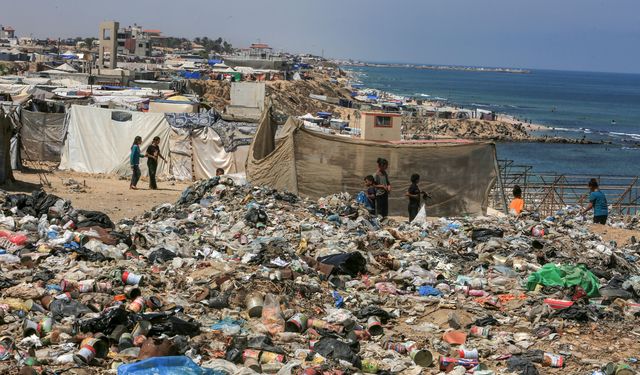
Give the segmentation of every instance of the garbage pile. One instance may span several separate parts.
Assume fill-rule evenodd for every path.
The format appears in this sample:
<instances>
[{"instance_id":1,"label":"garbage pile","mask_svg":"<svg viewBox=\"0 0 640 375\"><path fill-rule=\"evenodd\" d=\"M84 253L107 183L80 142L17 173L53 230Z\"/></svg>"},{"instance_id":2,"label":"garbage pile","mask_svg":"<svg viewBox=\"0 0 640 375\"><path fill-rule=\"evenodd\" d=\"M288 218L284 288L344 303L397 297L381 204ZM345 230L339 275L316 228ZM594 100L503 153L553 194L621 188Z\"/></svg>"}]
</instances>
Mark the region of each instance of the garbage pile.
<instances>
[{"instance_id":1,"label":"garbage pile","mask_svg":"<svg viewBox=\"0 0 640 375\"><path fill-rule=\"evenodd\" d=\"M520 218L496 217L441 218L412 224L376 218L344 192L314 201L263 187L238 186L230 179L218 177L197 183L185 190L176 204L161 204L137 218L114 223L103 213L74 209L68 201L38 190L31 195L0 194L0 372L28 374L61 373L172 374L335 374L510 373L631 374L638 369L640 298L639 243L632 241L624 247L604 242L587 230L586 220L569 209L543 220L533 215ZM630 227L639 221L627 219L616 221Z\"/></svg>"}]
</instances>

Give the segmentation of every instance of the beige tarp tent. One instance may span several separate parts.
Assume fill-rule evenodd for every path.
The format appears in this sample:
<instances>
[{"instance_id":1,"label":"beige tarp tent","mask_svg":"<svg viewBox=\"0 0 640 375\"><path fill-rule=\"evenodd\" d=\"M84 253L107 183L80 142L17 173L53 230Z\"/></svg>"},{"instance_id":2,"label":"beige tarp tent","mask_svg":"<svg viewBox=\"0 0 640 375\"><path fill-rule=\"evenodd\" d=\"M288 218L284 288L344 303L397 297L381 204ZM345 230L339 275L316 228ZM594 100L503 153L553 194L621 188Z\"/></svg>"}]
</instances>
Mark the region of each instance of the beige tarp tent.
<instances>
[{"instance_id":1,"label":"beige tarp tent","mask_svg":"<svg viewBox=\"0 0 640 375\"><path fill-rule=\"evenodd\" d=\"M169 138L170 128L166 122L163 114L152 114L140 112L118 111L93 107L73 105L69 112L68 132L62 153L60 168L89 173L107 173L123 175L131 174L129 163L130 149L135 136L141 136L143 140L141 150L143 154L155 135L161 138L160 148L164 154L169 148ZM167 176L168 166L161 159L158 168L158 177ZM143 175L147 175L145 159L142 159L140 165Z\"/></svg>"},{"instance_id":2,"label":"beige tarp tent","mask_svg":"<svg viewBox=\"0 0 640 375\"><path fill-rule=\"evenodd\" d=\"M34 112L22 109L21 114L20 139L22 146L22 154L23 158L33 161L42 161L59 162L61 158L61 151L66 133L65 120L65 113L56 113Z\"/></svg>"},{"instance_id":3,"label":"beige tarp tent","mask_svg":"<svg viewBox=\"0 0 640 375\"><path fill-rule=\"evenodd\" d=\"M407 215L407 199L404 194L408 188L411 174L416 173L421 175L420 189L433 193L433 200L428 203L427 214L431 216L478 215L486 212L490 190L496 181L496 152L494 143L445 143L423 144L397 144L363 141L317 133L305 129L299 120L290 117L275 141L276 128L266 110L249 151L246 169L248 181L255 185L266 185L281 190L286 190L313 198L344 191L354 194L363 189L363 177L375 173L377 158L381 157L389 160L389 172L393 190L390 197L390 215Z\"/></svg>"}]
</instances>

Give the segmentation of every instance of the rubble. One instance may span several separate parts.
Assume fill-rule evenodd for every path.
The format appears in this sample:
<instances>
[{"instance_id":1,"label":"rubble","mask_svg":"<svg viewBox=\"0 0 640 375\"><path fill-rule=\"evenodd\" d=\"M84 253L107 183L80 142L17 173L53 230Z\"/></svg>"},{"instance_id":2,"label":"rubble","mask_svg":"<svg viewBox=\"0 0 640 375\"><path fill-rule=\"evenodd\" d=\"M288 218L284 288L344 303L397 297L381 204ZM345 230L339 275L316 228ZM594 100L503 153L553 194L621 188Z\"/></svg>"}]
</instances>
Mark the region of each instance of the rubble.
<instances>
[{"instance_id":1,"label":"rubble","mask_svg":"<svg viewBox=\"0 0 640 375\"><path fill-rule=\"evenodd\" d=\"M395 373L412 374L448 372L484 374L589 373L637 370L639 343L640 244L633 240L621 247L589 232L587 220L571 207L552 216L439 218L410 224L389 219L379 221L344 192L313 201L267 188L236 185L231 179L215 177L187 188L176 204L162 204L133 219L115 222L100 212L75 210L71 203L41 191L28 195L0 194L0 270L0 372L5 373L106 373L131 374L156 373L249 374L253 372L287 374ZM615 227L637 231L638 218L612 218Z\"/></svg>"}]
</instances>

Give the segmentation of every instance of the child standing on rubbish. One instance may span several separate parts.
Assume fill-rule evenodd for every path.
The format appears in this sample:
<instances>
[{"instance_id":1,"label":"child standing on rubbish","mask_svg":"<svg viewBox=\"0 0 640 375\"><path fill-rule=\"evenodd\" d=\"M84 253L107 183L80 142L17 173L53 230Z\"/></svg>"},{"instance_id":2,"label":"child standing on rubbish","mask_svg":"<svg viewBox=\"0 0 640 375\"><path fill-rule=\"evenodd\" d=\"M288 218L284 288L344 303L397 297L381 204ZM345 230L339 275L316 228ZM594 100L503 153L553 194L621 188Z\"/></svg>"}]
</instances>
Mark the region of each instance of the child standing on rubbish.
<instances>
[{"instance_id":1,"label":"child standing on rubbish","mask_svg":"<svg viewBox=\"0 0 640 375\"><path fill-rule=\"evenodd\" d=\"M412 222L419 212L421 192L417 184L418 184L420 177L418 174L412 174L410 180L411 184L407 191L405 195L409 198L408 210L409 214L409 222Z\"/></svg>"},{"instance_id":2,"label":"child standing on rubbish","mask_svg":"<svg viewBox=\"0 0 640 375\"><path fill-rule=\"evenodd\" d=\"M144 155L141 155L140 149L140 145L142 142L142 138L139 136L135 136L133 144L131 147L130 159L130 163L132 170L132 176L130 185L130 189L137 190L137 184L141 176L141 172L139 166L140 158L144 158Z\"/></svg>"},{"instance_id":3,"label":"child standing on rubbish","mask_svg":"<svg viewBox=\"0 0 640 375\"><path fill-rule=\"evenodd\" d=\"M388 161L383 158L378 158L377 161L378 169L375 175L376 200L375 205L376 214L381 216L384 218L388 216L388 197L391 190L391 186L388 175L387 171L388 165Z\"/></svg>"},{"instance_id":4,"label":"child standing on rubbish","mask_svg":"<svg viewBox=\"0 0 640 375\"><path fill-rule=\"evenodd\" d=\"M581 212L584 214L593 208L594 211L593 222L597 224L601 224L606 225L607 220L608 216L608 206L606 196L599 190L599 186L597 181L594 177L589 181L588 186L591 192L589 196L589 205Z\"/></svg>"},{"instance_id":5,"label":"child standing on rubbish","mask_svg":"<svg viewBox=\"0 0 640 375\"><path fill-rule=\"evenodd\" d=\"M367 200L365 204L367 209L371 214L375 214L375 209L376 189L374 185L375 181L373 175L367 175L364 179L366 189L365 193Z\"/></svg>"},{"instance_id":6,"label":"child standing on rubbish","mask_svg":"<svg viewBox=\"0 0 640 375\"><path fill-rule=\"evenodd\" d=\"M524 207L524 201L522 198L522 192L521 188L517 185L515 185L512 192L514 197L509 206L509 212L514 215L518 215L523 211Z\"/></svg>"}]
</instances>

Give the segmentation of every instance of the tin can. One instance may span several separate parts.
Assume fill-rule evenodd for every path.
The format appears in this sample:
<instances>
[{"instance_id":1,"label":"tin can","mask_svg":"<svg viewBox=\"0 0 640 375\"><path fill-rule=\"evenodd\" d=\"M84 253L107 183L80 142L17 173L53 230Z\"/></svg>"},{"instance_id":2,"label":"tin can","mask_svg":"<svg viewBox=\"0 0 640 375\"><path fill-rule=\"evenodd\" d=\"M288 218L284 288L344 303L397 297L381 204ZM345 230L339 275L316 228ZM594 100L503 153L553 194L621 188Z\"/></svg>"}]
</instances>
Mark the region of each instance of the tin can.
<instances>
[{"instance_id":1,"label":"tin can","mask_svg":"<svg viewBox=\"0 0 640 375\"><path fill-rule=\"evenodd\" d=\"M41 337L45 336L52 331L53 326L54 322L52 318L47 316L48 317L45 317L38 323L37 328L38 335Z\"/></svg>"},{"instance_id":2,"label":"tin can","mask_svg":"<svg viewBox=\"0 0 640 375\"><path fill-rule=\"evenodd\" d=\"M101 293L110 293L112 290L112 283L110 282L96 282L95 285L95 291Z\"/></svg>"},{"instance_id":3,"label":"tin can","mask_svg":"<svg viewBox=\"0 0 640 375\"><path fill-rule=\"evenodd\" d=\"M124 294L125 294L127 298L132 300L138 297L142 294L140 289L136 286L132 285L126 285L124 288Z\"/></svg>"},{"instance_id":4,"label":"tin can","mask_svg":"<svg viewBox=\"0 0 640 375\"><path fill-rule=\"evenodd\" d=\"M263 351L260 356L260 363L264 364L279 363L283 363L285 359L284 355L282 354L275 353L271 352Z\"/></svg>"},{"instance_id":5,"label":"tin can","mask_svg":"<svg viewBox=\"0 0 640 375\"><path fill-rule=\"evenodd\" d=\"M28 319L24 319L22 327L23 331L23 335L24 337L28 337L32 335L38 335L38 325L39 324L34 321Z\"/></svg>"},{"instance_id":6,"label":"tin can","mask_svg":"<svg viewBox=\"0 0 640 375\"><path fill-rule=\"evenodd\" d=\"M262 310L264 303L262 294L258 293L253 293L248 295L247 296L245 302L247 309L249 317L253 317L254 318L262 316Z\"/></svg>"},{"instance_id":7,"label":"tin can","mask_svg":"<svg viewBox=\"0 0 640 375\"><path fill-rule=\"evenodd\" d=\"M93 280L85 280L78 282L77 287L78 292L81 293L90 293L94 291L94 287L95 281Z\"/></svg>"},{"instance_id":8,"label":"tin can","mask_svg":"<svg viewBox=\"0 0 640 375\"><path fill-rule=\"evenodd\" d=\"M318 329L327 329L329 325L326 321L318 319L308 319L307 326L311 328Z\"/></svg>"},{"instance_id":9,"label":"tin can","mask_svg":"<svg viewBox=\"0 0 640 375\"><path fill-rule=\"evenodd\" d=\"M72 296L71 293L67 292L64 293L60 294L59 294L54 297L56 299L68 302L72 300Z\"/></svg>"},{"instance_id":10,"label":"tin can","mask_svg":"<svg viewBox=\"0 0 640 375\"><path fill-rule=\"evenodd\" d=\"M381 324L380 319L376 316L370 316L368 319L367 325L367 329L371 336L378 336L383 334L384 330Z\"/></svg>"},{"instance_id":11,"label":"tin can","mask_svg":"<svg viewBox=\"0 0 640 375\"><path fill-rule=\"evenodd\" d=\"M462 366L466 368L466 369L470 369L475 367L479 364L478 360L470 359L455 358L445 357L441 356L439 360L440 371L446 371L450 365L457 366Z\"/></svg>"},{"instance_id":12,"label":"tin can","mask_svg":"<svg viewBox=\"0 0 640 375\"><path fill-rule=\"evenodd\" d=\"M161 300L157 297L155 296L151 296L146 300L146 304L147 308L149 308L153 310L157 310L161 308L163 304Z\"/></svg>"},{"instance_id":13,"label":"tin can","mask_svg":"<svg viewBox=\"0 0 640 375\"><path fill-rule=\"evenodd\" d=\"M46 309L49 310L49 307L52 301L53 301L53 297L50 295L44 295L40 300L41 305Z\"/></svg>"},{"instance_id":14,"label":"tin can","mask_svg":"<svg viewBox=\"0 0 640 375\"><path fill-rule=\"evenodd\" d=\"M564 357L560 355L556 355L551 353L546 353L545 351L543 359L543 364L546 366L556 368L562 368L564 365Z\"/></svg>"},{"instance_id":15,"label":"tin can","mask_svg":"<svg viewBox=\"0 0 640 375\"><path fill-rule=\"evenodd\" d=\"M285 327L285 332L296 332L301 333L305 331L307 327L308 317L302 313L296 313L286 322Z\"/></svg>"},{"instance_id":16,"label":"tin can","mask_svg":"<svg viewBox=\"0 0 640 375\"><path fill-rule=\"evenodd\" d=\"M470 335L474 337L479 337L488 338L490 335L490 327L471 326L470 331Z\"/></svg>"},{"instance_id":17,"label":"tin can","mask_svg":"<svg viewBox=\"0 0 640 375\"><path fill-rule=\"evenodd\" d=\"M69 280L61 280L60 285L62 292L67 292L72 290L76 290L78 285L77 282Z\"/></svg>"},{"instance_id":18,"label":"tin can","mask_svg":"<svg viewBox=\"0 0 640 375\"><path fill-rule=\"evenodd\" d=\"M617 365L615 369L615 375L632 375L635 373L634 372L631 367L627 364L623 363L621 363Z\"/></svg>"},{"instance_id":19,"label":"tin can","mask_svg":"<svg viewBox=\"0 0 640 375\"><path fill-rule=\"evenodd\" d=\"M400 354L407 354L407 347L402 343L396 343L394 342L388 341L383 344L383 348L387 350L391 350L395 351Z\"/></svg>"},{"instance_id":20,"label":"tin can","mask_svg":"<svg viewBox=\"0 0 640 375\"><path fill-rule=\"evenodd\" d=\"M433 356L431 352L427 350L418 349L416 348L412 348L409 353L409 355L414 362L416 364L422 367L428 367L432 365L433 361Z\"/></svg>"},{"instance_id":21,"label":"tin can","mask_svg":"<svg viewBox=\"0 0 640 375\"><path fill-rule=\"evenodd\" d=\"M145 304L145 299L142 297L138 297L132 301L128 306L127 309L132 312L137 313L141 312L144 310Z\"/></svg>"},{"instance_id":22,"label":"tin can","mask_svg":"<svg viewBox=\"0 0 640 375\"><path fill-rule=\"evenodd\" d=\"M126 285L139 285L142 281L142 276L126 271L124 271L121 278L122 282Z\"/></svg>"},{"instance_id":23,"label":"tin can","mask_svg":"<svg viewBox=\"0 0 640 375\"><path fill-rule=\"evenodd\" d=\"M250 349L245 349L242 354L243 362L246 362L248 358L249 359L253 359L257 361L260 359L260 354L262 353L258 350Z\"/></svg>"},{"instance_id":24,"label":"tin can","mask_svg":"<svg viewBox=\"0 0 640 375\"><path fill-rule=\"evenodd\" d=\"M133 347L133 336L129 333L122 333L119 338L118 343L118 349L121 351L125 349Z\"/></svg>"},{"instance_id":25,"label":"tin can","mask_svg":"<svg viewBox=\"0 0 640 375\"><path fill-rule=\"evenodd\" d=\"M133 330L131 334L134 338L141 335L146 336L150 331L152 327L152 324L148 321L141 320L135 325Z\"/></svg>"},{"instance_id":26,"label":"tin can","mask_svg":"<svg viewBox=\"0 0 640 375\"><path fill-rule=\"evenodd\" d=\"M379 367L376 361L370 359L366 359L361 361L361 369L363 373L377 374Z\"/></svg>"},{"instance_id":27,"label":"tin can","mask_svg":"<svg viewBox=\"0 0 640 375\"><path fill-rule=\"evenodd\" d=\"M91 337L83 340L80 345L80 349L73 357L75 362L81 364L88 364L95 358L103 358L107 356L109 350L107 342L101 339Z\"/></svg>"},{"instance_id":28,"label":"tin can","mask_svg":"<svg viewBox=\"0 0 640 375\"><path fill-rule=\"evenodd\" d=\"M459 349L458 351L457 349L458 356L459 358L470 359L477 359L479 358L479 354L477 350L478 349Z\"/></svg>"}]
</instances>

